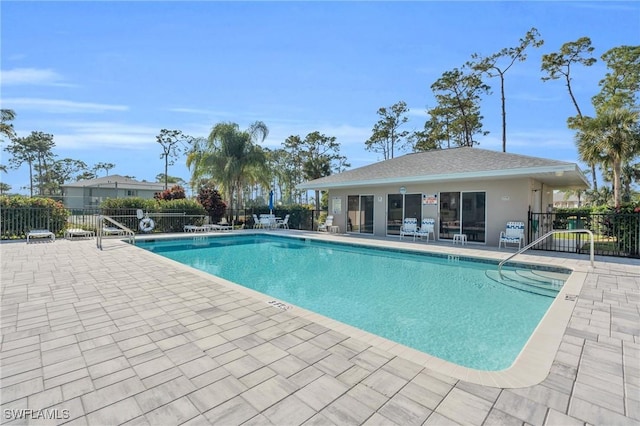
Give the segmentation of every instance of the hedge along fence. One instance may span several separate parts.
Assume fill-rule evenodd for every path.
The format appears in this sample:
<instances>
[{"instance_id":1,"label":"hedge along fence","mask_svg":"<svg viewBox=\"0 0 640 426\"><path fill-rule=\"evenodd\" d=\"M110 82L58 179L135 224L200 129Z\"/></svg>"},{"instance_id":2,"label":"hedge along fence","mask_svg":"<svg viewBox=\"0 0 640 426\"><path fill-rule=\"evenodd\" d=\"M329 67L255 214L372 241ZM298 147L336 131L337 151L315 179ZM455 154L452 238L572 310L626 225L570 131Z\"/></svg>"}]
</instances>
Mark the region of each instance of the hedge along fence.
<instances>
[{"instance_id":1,"label":"hedge along fence","mask_svg":"<svg viewBox=\"0 0 640 426\"><path fill-rule=\"evenodd\" d=\"M61 202L46 198L31 198L23 196L0 196L0 238L4 240L9 239L21 239L26 238L26 233L31 230L36 229L47 229L59 236L63 235L70 212L65 208Z\"/></svg>"},{"instance_id":2,"label":"hedge along fence","mask_svg":"<svg viewBox=\"0 0 640 426\"><path fill-rule=\"evenodd\" d=\"M182 232L186 224L202 224L207 214L204 209L197 201L184 199L167 201L149 200L139 198L111 199L104 202L100 209L78 209L71 212L63 207L62 203L48 198L32 198L21 196L0 196L0 239L24 239L28 231L34 229L47 229L59 236L63 236L66 228L80 228L94 230L101 224L96 223L100 214L111 216L116 220L135 231L139 230L139 221L136 210L141 209L152 217L155 223L154 232Z\"/></svg>"}]
</instances>

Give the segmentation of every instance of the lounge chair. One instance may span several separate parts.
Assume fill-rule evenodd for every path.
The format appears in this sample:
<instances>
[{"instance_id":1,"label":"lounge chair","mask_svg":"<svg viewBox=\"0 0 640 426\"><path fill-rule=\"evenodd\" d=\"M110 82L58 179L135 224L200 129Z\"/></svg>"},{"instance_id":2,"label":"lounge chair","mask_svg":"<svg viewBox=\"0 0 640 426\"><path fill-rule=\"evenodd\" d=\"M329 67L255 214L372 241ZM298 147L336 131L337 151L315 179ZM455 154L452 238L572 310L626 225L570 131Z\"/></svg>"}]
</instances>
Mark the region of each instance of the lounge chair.
<instances>
[{"instance_id":1,"label":"lounge chair","mask_svg":"<svg viewBox=\"0 0 640 426\"><path fill-rule=\"evenodd\" d=\"M184 232L194 232L192 233L199 232L204 232L208 231L208 230L207 226L191 225L185 225L184 228Z\"/></svg>"},{"instance_id":2,"label":"lounge chair","mask_svg":"<svg viewBox=\"0 0 640 426\"><path fill-rule=\"evenodd\" d=\"M284 219L284 220L277 222L276 225L277 228L289 229L289 227L288 223L290 215L288 214L287 214Z\"/></svg>"},{"instance_id":3,"label":"lounge chair","mask_svg":"<svg viewBox=\"0 0 640 426\"><path fill-rule=\"evenodd\" d=\"M423 218L422 222L420 226L414 235L420 238L426 237L426 242L430 241L429 240L429 235L432 234L435 241L435 219L431 218Z\"/></svg>"},{"instance_id":4,"label":"lounge chair","mask_svg":"<svg viewBox=\"0 0 640 426\"><path fill-rule=\"evenodd\" d=\"M525 226L523 222L511 221L507 223L505 231L501 231L499 239L499 249L503 244L506 249L506 244L518 244L518 249L519 251L524 241L524 230Z\"/></svg>"},{"instance_id":5,"label":"lounge chair","mask_svg":"<svg viewBox=\"0 0 640 426\"><path fill-rule=\"evenodd\" d=\"M400 229L400 239L404 238L403 237L403 236L408 235L413 236L414 242L418 228L417 225L417 219L415 218L405 218L403 224Z\"/></svg>"},{"instance_id":6,"label":"lounge chair","mask_svg":"<svg viewBox=\"0 0 640 426\"><path fill-rule=\"evenodd\" d=\"M233 230L233 226L226 221L226 218L224 218L217 224L210 224L204 225L207 229L209 231L231 231Z\"/></svg>"},{"instance_id":7,"label":"lounge chair","mask_svg":"<svg viewBox=\"0 0 640 426\"><path fill-rule=\"evenodd\" d=\"M254 225L253 226L254 229L261 228L262 228L262 224L257 215L255 214L253 214Z\"/></svg>"},{"instance_id":8,"label":"lounge chair","mask_svg":"<svg viewBox=\"0 0 640 426\"><path fill-rule=\"evenodd\" d=\"M55 241L55 234L47 229L39 229L35 230L29 230L26 236L26 242L30 244L30 240L35 238L37 239L44 238L48 238L51 242Z\"/></svg>"},{"instance_id":9,"label":"lounge chair","mask_svg":"<svg viewBox=\"0 0 640 426\"><path fill-rule=\"evenodd\" d=\"M70 228L65 230L64 234L64 238L70 240L74 238L74 237L81 238L92 238L95 236L95 232L78 228Z\"/></svg>"},{"instance_id":10,"label":"lounge chair","mask_svg":"<svg viewBox=\"0 0 640 426\"><path fill-rule=\"evenodd\" d=\"M102 230L102 234L105 235L125 235L125 230L117 227L108 227L104 226Z\"/></svg>"},{"instance_id":11,"label":"lounge chair","mask_svg":"<svg viewBox=\"0 0 640 426\"><path fill-rule=\"evenodd\" d=\"M323 232L328 232L330 227L333 226L333 219L334 219L333 215L328 215L325 220L325 222L318 225L318 231Z\"/></svg>"}]
</instances>

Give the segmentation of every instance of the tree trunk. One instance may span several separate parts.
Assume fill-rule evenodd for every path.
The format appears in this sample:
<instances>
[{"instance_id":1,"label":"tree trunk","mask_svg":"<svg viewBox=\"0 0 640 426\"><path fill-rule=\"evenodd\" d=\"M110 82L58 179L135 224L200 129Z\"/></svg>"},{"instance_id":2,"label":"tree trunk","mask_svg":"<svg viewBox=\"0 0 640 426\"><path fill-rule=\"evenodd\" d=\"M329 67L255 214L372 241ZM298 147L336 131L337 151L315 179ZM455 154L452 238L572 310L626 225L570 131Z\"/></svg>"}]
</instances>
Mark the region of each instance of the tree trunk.
<instances>
[{"instance_id":1,"label":"tree trunk","mask_svg":"<svg viewBox=\"0 0 640 426\"><path fill-rule=\"evenodd\" d=\"M502 72L500 75L501 82L501 86L502 116L502 151L506 153L506 101L504 87L504 78Z\"/></svg>"},{"instance_id":2,"label":"tree trunk","mask_svg":"<svg viewBox=\"0 0 640 426\"><path fill-rule=\"evenodd\" d=\"M615 208L619 208L621 204L621 182L620 178L621 174L621 169L622 169L620 160L616 159L614 162L613 166L614 180L613 184L614 188L614 198Z\"/></svg>"},{"instance_id":3,"label":"tree trunk","mask_svg":"<svg viewBox=\"0 0 640 426\"><path fill-rule=\"evenodd\" d=\"M33 197L33 177L32 162L30 161L28 162L29 168L30 186L30 197Z\"/></svg>"}]
</instances>

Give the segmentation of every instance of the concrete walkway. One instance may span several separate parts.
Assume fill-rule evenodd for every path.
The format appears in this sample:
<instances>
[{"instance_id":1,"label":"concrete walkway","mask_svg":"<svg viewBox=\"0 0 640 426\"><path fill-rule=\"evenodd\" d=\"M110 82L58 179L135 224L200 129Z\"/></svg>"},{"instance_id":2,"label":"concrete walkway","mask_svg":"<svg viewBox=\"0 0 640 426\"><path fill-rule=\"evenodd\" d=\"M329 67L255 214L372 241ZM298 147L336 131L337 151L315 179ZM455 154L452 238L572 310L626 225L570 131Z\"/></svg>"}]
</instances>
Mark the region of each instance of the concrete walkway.
<instances>
[{"instance_id":1,"label":"concrete walkway","mask_svg":"<svg viewBox=\"0 0 640 426\"><path fill-rule=\"evenodd\" d=\"M523 256L526 260L563 265L584 272L586 277L547 377L533 386L510 388L485 386L456 378L427 367L407 352L399 355L373 340L355 338L339 326L329 327L294 309L283 311L225 281L179 265L117 240L106 241L103 252L96 249L94 240L59 240L52 243L0 243L1 269L1 399L3 424L176 425L180 424L313 425L325 424L408 425L418 424L517 425L637 425L640 421L640 261L598 258L595 269L589 269L586 257L562 258L539 254ZM504 258L507 251L497 252L485 248L429 244L430 250ZM415 247L418 243L389 240L382 243ZM339 235L325 238L350 239Z\"/></svg>"}]
</instances>

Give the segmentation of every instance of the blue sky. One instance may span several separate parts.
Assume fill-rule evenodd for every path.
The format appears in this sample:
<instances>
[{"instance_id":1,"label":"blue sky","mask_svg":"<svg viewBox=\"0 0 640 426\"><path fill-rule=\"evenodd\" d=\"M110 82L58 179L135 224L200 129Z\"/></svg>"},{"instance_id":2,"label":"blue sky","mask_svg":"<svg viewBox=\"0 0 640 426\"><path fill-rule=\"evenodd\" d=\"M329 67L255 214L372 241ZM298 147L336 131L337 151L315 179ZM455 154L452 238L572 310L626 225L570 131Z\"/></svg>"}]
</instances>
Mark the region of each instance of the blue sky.
<instances>
[{"instance_id":1,"label":"blue sky","mask_svg":"<svg viewBox=\"0 0 640 426\"><path fill-rule=\"evenodd\" d=\"M58 158L75 158L89 165L109 161L117 166L109 172L152 181L164 168L156 138L162 128L177 129L194 136L207 136L213 124L230 120L245 128L257 119L265 122L271 131L264 145L275 149L289 136L317 131L336 137L353 168L380 160L380 155L363 149L378 118L376 111L402 100L411 108L406 130L422 129L427 109L436 105L430 87L444 72L463 65L475 53L487 56L507 47L514 47L530 28L536 27L545 43L541 48L528 50L528 61L516 63L506 76L508 152L578 162L572 133L566 127L566 117L576 114L563 81L541 82L541 55L559 50L563 43L590 36L597 58L614 46L640 44L640 2L180 2L24 2L2 1L1 8L1 107L16 111L14 125L19 137L36 130L53 134ZM501 150L499 79L490 79L494 93L483 100L484 129L491 134L479 138L480 148ZM601 61L587 69L577 66L573 71L573 89L583 113L592 114L590 101L607 69ZM27 193L28 172L26 166L0 176L16 192ZM180 158L168 173L188 180L189 172ZM3 150L0 163L7 165L9 157Z\"/></svg>"}]
</instances>

